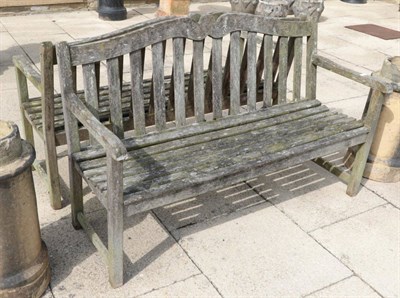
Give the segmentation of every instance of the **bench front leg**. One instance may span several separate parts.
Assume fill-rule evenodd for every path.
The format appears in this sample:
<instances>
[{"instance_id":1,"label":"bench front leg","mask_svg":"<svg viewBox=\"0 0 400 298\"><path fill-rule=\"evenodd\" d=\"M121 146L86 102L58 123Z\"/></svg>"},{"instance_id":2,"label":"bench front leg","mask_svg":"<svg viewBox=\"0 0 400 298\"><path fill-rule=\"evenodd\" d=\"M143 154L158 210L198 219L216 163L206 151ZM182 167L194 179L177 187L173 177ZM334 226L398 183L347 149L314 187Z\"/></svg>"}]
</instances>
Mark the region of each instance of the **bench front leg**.
<instances>
[{"instance_id":1,"label":"bench front leg","mask_svg":"<svg viewBox=\"0 0 400 298\"><path fill-rule=\"evenodd\" d=\"M119 287L123 285L123 216L123 162L116 160L107 153L107 196L108 208L107 212L108 220L108 262L109 280L112 287L115 288Z\"/></svg>"},{"instance_id":2,"label":"bench front leg","mask_svg":"<svg viewBox=\"0 0 400 298\"><path fill-rule=\"evenodd\" d=\"M350 196L354 196L358 193L365 168L367 162L368 156L373 140L384 101L388 94L385 94L375 89L372 91L368 108L368 109L363 120L365 125L370 128L370 131L367 139L365 143L361 145L356 154L355 159L353 163L350 180L347 189L346 193Z\"/></svg>"}]
</instances>

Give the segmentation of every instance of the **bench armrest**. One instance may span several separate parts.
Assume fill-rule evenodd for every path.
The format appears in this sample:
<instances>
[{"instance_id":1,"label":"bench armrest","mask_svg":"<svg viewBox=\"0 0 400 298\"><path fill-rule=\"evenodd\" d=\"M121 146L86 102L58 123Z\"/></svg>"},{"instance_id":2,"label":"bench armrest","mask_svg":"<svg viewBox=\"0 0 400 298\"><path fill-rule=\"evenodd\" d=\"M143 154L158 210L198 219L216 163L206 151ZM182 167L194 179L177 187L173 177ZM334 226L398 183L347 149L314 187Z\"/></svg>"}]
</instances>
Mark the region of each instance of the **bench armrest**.
<instances>
[{"instance_id":1,"label":"bench armrest","mask_svg":"<svg viewBox=\"0 0 400 298\"><path fill-rule=\"evenodd\" d=\"M393 90L397 91L399 88L398 84L389 81L384 79L372 76L368 74L362 74L360 73L340 65L325 57L315 54L314 53L312 60L313 64L353 80L369 87L373 89L376 89L382 93L389 94L393 92Z\"/></svg>"},{"instance_id":2,"label":"bench armrest","mask_svg":"<svg viewBox=\"0 0 400 298\"><path fill-rule=\"evenodd\" d=\"M75 93L70 93L66 95L64 103L68 109L83 125L99 144L103 146L107 154L110 154L112 158L118 161L126 160L127 156L127 151L121 140L113 133L100 122L89 110L78 98Z\"/></svg>"},{"instance_id":3,"label":"bench armrest","mask_svg":"<svg viewBox=\"0 0 400 298\"><path fill-rule=\"evenodd\" d=\"M28 80L42 93L42 82L40 73L35 65L24 55L13 56L13 63L16 68L21 71Z\"/></svg>"}]
</instances>

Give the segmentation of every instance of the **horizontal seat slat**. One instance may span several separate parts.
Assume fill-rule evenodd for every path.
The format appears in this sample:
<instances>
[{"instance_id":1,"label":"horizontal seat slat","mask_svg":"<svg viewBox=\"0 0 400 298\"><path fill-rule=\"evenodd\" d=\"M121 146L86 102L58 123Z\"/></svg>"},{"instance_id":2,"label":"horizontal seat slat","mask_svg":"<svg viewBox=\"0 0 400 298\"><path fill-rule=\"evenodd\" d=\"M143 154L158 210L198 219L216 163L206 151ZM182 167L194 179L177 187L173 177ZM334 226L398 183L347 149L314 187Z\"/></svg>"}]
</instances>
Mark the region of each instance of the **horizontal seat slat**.
<instances>
[{"instance_id":1,"label":"horizontal seat slat","mask_svg":"<svg viewBox=\"0 0 400 298\"><path fill-rule=\"evenodd\" d=\"M296 123L296 133L301 133L305 131L311 131L321 125L325 125L327 121L337 121L342 119L349 120L349 118L330 112L324 112L318 114L310 115L306 117L297 119L288 119L284 122L266 125L263 125L262 121L245 126L244 129L238 132L227 129L186 138L179 141L173 141L160 145L151 146L142 150L135 150L130 152L130 159L125 162L125 166L128 170L125 172L126 176L148 171L148 168L131 171L129 169L137 167L140 164L147 162L151 163L155 156L157 156L157 162L161 161L168 160L168 167L173 171L173 164L180 164L180 155L189 156L195 158L188 166L192 166L195 163L201 162L201 159L196 157L196 146L204 147L202 154L207 159L207 154L214 155L213 148L218 147L217 143L233 143L227 149L240 151L244 141L246 146L262 141L258 139L259 136L273 139L274 135L278 131L284 131L286 137L293 131L292 127L294 122ZM84 172L86 177L91 178L94 182L105 181L106 177L104 173L106 161L103 157L90 162L85 162L81 163L80 167ZM247 135L250 133L253 138L250 141ZM173 157L169 156L171 151L176 153ZM316 122L311 127L309 121ZM95 167L92 171L89 167ZM211 148L208 153L208 147ZM220 152L215 154L224 154Z\"/></svg>"},{"instance_id":2,"label":"horizontal seat slat","mask_svg":"<svg viewBox=\"0 0 400 298\"><path fill-rule=\"evenodd\" d=\"M333 140L336 135L340 135L355 131L354 137L366 134L368 130L362 127L362 123L342 114L328 112L322 107L309 108L319 112L300 118L292 118L287 115L288 121L271 126L263 124L264 120L259 119L255 122L234 127L203 133L203 135L192 137L188 136L181 139L144 148L136 147L129 155L136 160L124 161L124 194L132 200L150 198L153 191L158 192L166 191L170 188L175 188L182 184L182 189L198 183L197 179L207 179L207 175L214 175L214 171L221 171L220 175L222 175L225 167L230 174L236 172L235 168L247 168L247 163L262 162L266 155L272 162L275 154L277 159L283 154L291 154L291 149L303 146L307 146L311 143L317 143L327 138ZM78 166L83 173L85 178L101 192L107 191L106 176L104 174L105 158L98 158L93 160L78 162ZM240 129L237 133L233 133L233 129ZM225 132L229 137L224 137Z\"/></svg>"},{"instance_id":3,"label":"horizontal seat slat","mask_svg":"<svg viewBox=\"0 0 400 298\"><path fill-rule=\"evenodd\" d=\"M287 114L320 106L322 104L317 100L311 100L307 101L303 101L295 104L288 104L276 106L268 109L262 109L251 113L236 115L220 119L216 121L210 121L186 126L182 127L178 130L174 129L168 129L162 132L148 133L142 137L123 140L124 144L128 150L144 147L172 140L196 135L207 132L224 129L237 126L255 122ZM77 161L81 161L101 157L105 155L105 152L101 147L75 153L73 158Z\"/></svg>"}]
</instances>

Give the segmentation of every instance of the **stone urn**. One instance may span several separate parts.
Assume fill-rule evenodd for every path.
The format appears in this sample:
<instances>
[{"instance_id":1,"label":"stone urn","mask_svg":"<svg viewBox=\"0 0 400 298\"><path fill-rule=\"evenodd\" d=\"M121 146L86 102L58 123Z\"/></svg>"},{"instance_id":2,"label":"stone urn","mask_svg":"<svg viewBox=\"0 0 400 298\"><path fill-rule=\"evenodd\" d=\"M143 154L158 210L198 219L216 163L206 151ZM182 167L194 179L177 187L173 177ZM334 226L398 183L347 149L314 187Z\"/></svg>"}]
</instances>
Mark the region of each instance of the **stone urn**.
<instances>
[{"instance_id":1,"label":"stone urn","mask_svg":"<svg viewBox=\"0 0 400 298\"><path fill-rule=\"evenodd\" d=\"M272 0L273 1L264 0L260 0L256 8L255 13L257 15L261 15L267 17L285 17L288 15L289 11L289 5L288 1Z\"/></svg>"},{"instance_id":2,"label":"stone urn","mask_svg":"<svg viewBox=\"0 0 400 298\"><path fill-rule=\"evenodd\" d=\"M254 14L259 0L230 0L230 3L232 8L232 12L236 12L249 13Z\"/></svg>"}]
</instances>

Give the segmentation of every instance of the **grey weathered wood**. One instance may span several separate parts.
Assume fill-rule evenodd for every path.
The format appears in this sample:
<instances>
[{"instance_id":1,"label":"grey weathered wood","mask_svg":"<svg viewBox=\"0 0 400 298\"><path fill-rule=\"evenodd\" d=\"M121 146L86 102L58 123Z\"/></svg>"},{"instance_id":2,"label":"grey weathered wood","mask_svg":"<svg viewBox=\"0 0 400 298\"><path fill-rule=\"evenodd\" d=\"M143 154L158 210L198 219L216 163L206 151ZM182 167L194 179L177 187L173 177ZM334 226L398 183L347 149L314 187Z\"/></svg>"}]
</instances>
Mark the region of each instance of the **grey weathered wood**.
<instances>
[{"instance_id":1,"label":"grey weathered wood","mask_svg":"<svg viewBox=\"0 0 400 298\"><path fill-rule=\"evenodd\" d=\"M240 42L240 32L236 31L231 33L230 40L230 114L235 115L239 114L240 110L240 68L241 62L240 64L241 59Z\"/></svg>"},{"instance_id":2,"label":"grey weathered wood","mask_svg":"<svg viewBox=\"0 0 400 298\"><path fill-rule=\"evenodd\" d=\"M107 70L109 89L110 97L109 95L110 103L110 117L112 125L112 129L115 135L116 135L120 138L124 138L124 133L122 115L121 96L121 92L120 65L120 58L118 57L116 58L112 58L107 60Z\"/></svg>"},{"instance_id":3,"label":"grey weathered wood","mask_svg":"<svg viewBox=\"0 0 400 298\"><path fill-rule=\"evenodd\" d=\"M294 48L294 59L293 80L293 100L296 101L300 100L301 94L301 85L302 63L302 37L297 37L296 39L295 37Z\"/></svg>"},{"instance_id":4,"label":"grey weathered wood","mask_svg":"<svg viewBox=\"0 0 400 298\"><path fill-rule=\"evenodd\" d=\"M331 71L345 77L357 82L363 84L372 88L380 91L384 93L391 93L393 90L393 85L389 82L377 77L374 77L369 74L362 74L355 71L347 68L336 63L325 57L316 54L311 57L312 63L316 66L318 66Z\"/></svg>"},{"instance_id":5,"label":"grey weathered wood","mask_svg":"<svg viewBox=\"0 0 400 298\"><path fill-rule=\"evenodd\" d=\"M41 69L42 77L41 81L42 85L42 91L43 133L45 148L45 157L47 176L47 181L49 186L50 203L53 209L60 209L62 206L60 184L58 173L57 160L57 153L55 144L54 127L54 105L53 101L54 93L53 62L53 45L48 41L47 43L42 43L41 50Z\"/></svg>"},{"instance_id":6,"label":"grey weathered wood","mask_svg":"<svg viewBox=\"0 0 400 298\"><path fill-rule=\"evenodd\" d=\"M257 82L256 68L257 56L257 47L256 40L257 32L248 32L247 51L247 104L249 111L254 111L256 108L256 104Z\"/></svg>"},{"instance_id":7,"label":"grey weathered wood","mask_svg":"<svg viewBox=\"0 0 400 298\"><path fill-rule=\"evenodd\" d=\"M226 129L267 119L289 113L293 113L297 111L310 109L318 106L322 103L316 100L311 101L304 101L295 105L290 104L271 107L267 113L263 110L259 110L252 113L237 115L224 118L214 122L209 121L205 122L200 125L190 125L183 127L178 130L174 129L168 129L160 133L149 133L140 138L126 139L123 144L127 149L131 150L168 141L201 134L216 130ZM77 161L104 156L105 152L103 148L99 148L76 153L74 156Z\"/></svg>"},{"instance_id":8,"label":"grey weathered wood","mask_svg":"<svg viewBox=\"0 0 400 298\"><path fill-rule=\"evenodd\" d=\"M123 209L123 185L122 162L114 160L110 155L107 159L107 181L108 189L107 193L108 205L107 219L108 231L108 263L109 279L111 286L115 288L123 285Z\"/></svg>"},{"instance_id":9,"label":"grey weathered wood","mask_svg":"<svg viewBox=\"0 0 400 298\"><path fill-rule=\"evenodd\" d=\"M174 38L173 43L173 49L174 53L173 62L173 77L174 83L175 117L176 125L179 127L185 125L186 121L185 96L185 90L184 67L184 42L183 38Z\"/></svg>"},{"instance_id":10,"label":"grey weathered wood","mask_svg":"<svg viewBox=\"0 0 400 298\"><path fill-rule=\"evenodd\" d=\"M152 45L152 56L153 78L153 83L154 103L155 123L157 130L164 130L166 127L166 108L164 84L164 74L163 51L163 45L161 41Z\"/></svg>"},{"instance_id":11,"label":"grey weathered wood","mask_svg":"<svg viewBox=\"0 0 400 298\"><path fill-rule=\"evenodd\" d=\"M309 35L312 31L312 22L308 21L283 19L279 20L273 20L259 16L253 16L250 21L245 14L228 13L219 17L216 22L212 24L203 23L203 29L197 22L190 18L162 19L149 26L128 32L117 34L111 38L91 43L77 44L71 46L71 58L73 66L108 59L112 57L119 56L174 37L182 37L194 40L202 40L208 35L218 39L232 32L240 30L245 31L252 31L264 34L284 36L304 36ZM158 34L151 34L148 32L155 32Z\"/></svg>"},{"instance_id":12,"label":"grey weathered wood","mask_svg":"<svg viewBox=\"0 0 400 298\"><path fill-rule=\"evenodd\" d=\"M63 108L64 110L65 124L66 134L68 145L69 171L69 177L71 197L71 206L72 224L77 229L81 228L78 218L78 214L83 212L83 202L82 181L81 177L74 167L74 163L72 156L74 153L80 151L80 147L78 127L78 122L74 115L74 111L68 108L69 101L68 94L73 94L76 90L76 72L71 65L68 46L66 42L62 42L57 45L57 59L59 62L59 73L61 85L61 91L62 95L65 99ZM95 119L96 119L88 110L86 111Z\"/></svg>"},{"instance_id":13,"label":"grey weathered wood","mask_svg":"<svg viewBox=\"0 0 400 298\"><path fill-rule=\"evenodd\" d=\"M214 119L222 118L222 38L215 38L212 42L212 69L211 73L212 89L212 101L213 115Z\"/></svg>"},{"instance_id":14,"label":"grey weathered wood","mask_svg":"<svg viewBox=\"0 0 400 298\"><path fill-rule=\"evenodd\" d=\"M317 24L316 24L314 25L313 26L313 33L307 39L307 43L306 66L306 99L315 99L316 97L316 77L317 73L316 66L312 62L313 55L315 55L317 50Z\"/></svg>"},{"instance_id":15,"label":"grey weathered wood","mask_svg":"<svg viewBox=\"0 0 400 298\"><path fill-rule=\"evenodd\" d=\"M144 105L143 82L143 52L140 50L130 53L131 91L132 89L132 102L133 116L135 132L138 136L145 134L145 109Z\"/></svg>"},{"instance_id":16,"label":"grey weathered wood","mask_svg":"<svg viewBox=\"0 0 400 298\"><path fill-rule=\"evenodd\" d=\"M287 84L288 62L288 38L286 37L281 37L279 43L279 66L278 87L278 102L281 103L285 103L287 100Z\"/></svg>"},{"instance_id":17,"label":"grey weathered wood","mask_svg":"<svg viewBox=\"0 0 400 298\"><path fill-rule=\"evenodd\" d=\"M263 103L264 107L267 107L272 106L272 102L273 80L273 55L272 57L273 51L273 39L271 35L264 35L263 44L264 42L264 78Z\"/></svg>"},{"instance_id":18,"label":"grey weathered wood","mask_svg":"<svg viewBox=\"0 0 400 298\"><path fill-rule=\"evenodd\" d=\"M151 157L139 155L134 155L131 160L127 161L124 171L125 192L129 192L129 186L133 184L136 192L142 187L136 183L142 180L151 181L151 186L157 188L167 182L171 188L180 187L180 180L188 176L195 181L198 175L208 175L218 168L230 167L235 171L239 171L242 167L246 167L246 160L259 159L262 154L271 154L281 151L290 151L290 144L294 142L298 146L349 130L361 127L362 123L352 121L339 115L329 115L323 114L309 119L301 119L292 123L283 123L281 128L274 126L256 130L257 139L249 135L242 134L232 137L225 137L221 139L215 138L204 147L204 144L192 145L193 149L204 148L200 153L185 147L174 150L178 154L171 156L171 151L167 150L163 151L155 148L151 152ZM104 192L107 188L106 177L102 168L85 171L85 177L94 182ZM319 126L326 125L330 121L334 124L316 134L314 130ZM275 133L281 129L287 131L284 136L280 136ZM234 152L239 153L244 149L247 154L233 154ZM293 125L299 125L299 129L293 129ZM146 164L146 168L142 167L141 164ZM311 120L315 122L310 125ZM325 115L326 119L321 118ZM226 159L227 155L231 158Z\"/></svg>"},{"instance_id":19,"label":"grey weathered wood","mask_svg":"<svg viewBox=\"0 0 400 298\"><path fill-rule=\"evenodd\" d=\"M204 41L193 41L193 74L192 72L193 79L193 95L195 115L197 122L204 122L204 113L205 109L204 102L204 96L205 92L204 85L204 74L203 70L204 68L203 55Z\"/></svg>"}]
</instances>

